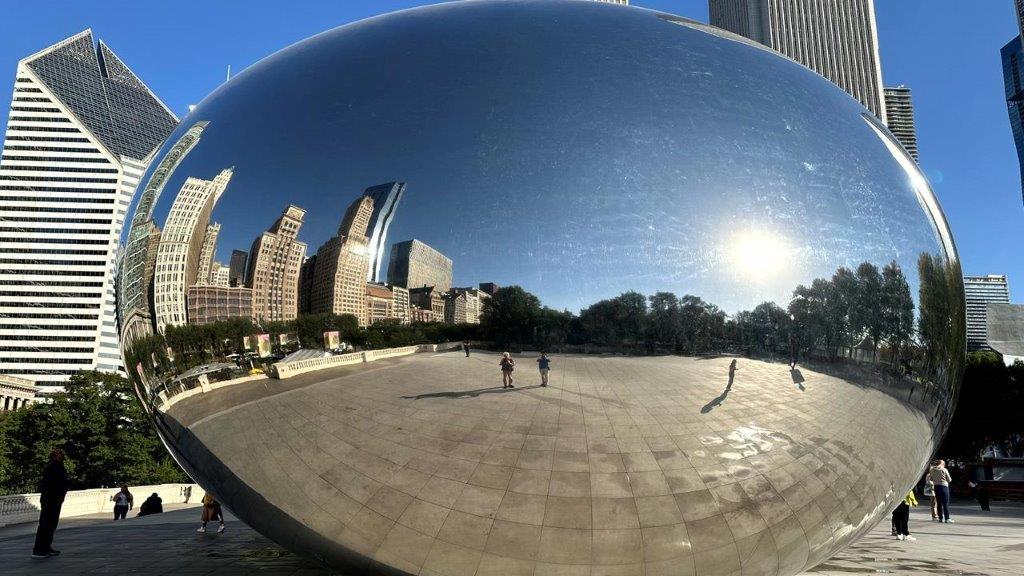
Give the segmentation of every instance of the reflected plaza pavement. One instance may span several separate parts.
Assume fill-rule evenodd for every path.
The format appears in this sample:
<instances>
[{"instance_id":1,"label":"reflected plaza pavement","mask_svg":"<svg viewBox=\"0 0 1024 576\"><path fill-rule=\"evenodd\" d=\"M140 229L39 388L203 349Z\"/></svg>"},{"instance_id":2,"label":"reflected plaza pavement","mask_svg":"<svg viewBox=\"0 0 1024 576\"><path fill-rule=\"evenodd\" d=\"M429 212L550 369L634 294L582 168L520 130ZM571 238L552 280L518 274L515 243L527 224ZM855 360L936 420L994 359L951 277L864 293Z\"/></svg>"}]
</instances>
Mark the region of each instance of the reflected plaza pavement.
<instances>
[{"instance_id":1,"label":"reflected plaza pavement","mask_svg":"<svg viewBox=\"0 0 1024 576\"><path fill-rule=\"evenodd\" d=\"M794 572L832 556L836 539L867 530L865 507L886 499L893 478L913 474L926 453L890 454L909 444L895 439L930 436L929 417L913 405L911 389L893 390L872 382L854 382L807 367L740 358L736 381L727 389L729 357L677 357L555 356L550 386L542 389L535 369L517 369L516 389L501 389L497 354L424 353L282 380L264 379L183 399L156 418L172 431L183 458L206 467L205 454L219 454L226 476L212 475L227 502L235 496L230 490L250 490L260 495L259 510L280 509L349 550L413 574L462 575L559 573L593 566L594 574L713 574Z\"/></svg>"}]
</instances>

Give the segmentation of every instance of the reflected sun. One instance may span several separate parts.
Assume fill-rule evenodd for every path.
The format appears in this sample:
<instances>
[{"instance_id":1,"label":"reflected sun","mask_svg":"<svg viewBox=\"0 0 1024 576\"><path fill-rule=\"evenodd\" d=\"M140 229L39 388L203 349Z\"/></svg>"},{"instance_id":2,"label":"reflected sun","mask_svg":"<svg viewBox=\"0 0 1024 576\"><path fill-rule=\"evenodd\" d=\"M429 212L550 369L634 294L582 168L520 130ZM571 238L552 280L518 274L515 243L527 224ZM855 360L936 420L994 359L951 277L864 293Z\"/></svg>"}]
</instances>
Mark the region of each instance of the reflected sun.
<instances>
[{"instance_id":1,"label":"reflected sun","mask_svg":"<svg viewBox=\"0 0 1024 576\"><path fill-rule=\"evenodd\" d=\"M783 271L789 267L790 248L782 236L758 230L739 233L734 236L729 244L730 248L730 263L736 275L756 280L768 280L777 276Z\"/></svg>"}]
</instances>

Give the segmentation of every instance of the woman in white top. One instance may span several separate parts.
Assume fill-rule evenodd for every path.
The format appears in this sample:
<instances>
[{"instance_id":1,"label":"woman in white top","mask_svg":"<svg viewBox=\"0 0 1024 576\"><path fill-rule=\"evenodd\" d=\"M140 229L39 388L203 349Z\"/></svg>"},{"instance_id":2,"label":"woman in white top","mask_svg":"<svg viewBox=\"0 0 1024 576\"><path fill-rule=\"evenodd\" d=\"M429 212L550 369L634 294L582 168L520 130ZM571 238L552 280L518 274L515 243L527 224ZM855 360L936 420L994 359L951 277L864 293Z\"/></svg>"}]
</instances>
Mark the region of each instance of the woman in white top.
<instances>
[{"instance_id":1,"label":"woman in white top","mask_svg":"<svg viewBox=\"0 0 1024 576\"><path fill-rule=\"evenodd\" d=\"M114 520L125 519L128 511L133 507L133 497L128 489L127 485L122 485L120 491L109 498L114 502Z\"/></svg>"}]
</instances>

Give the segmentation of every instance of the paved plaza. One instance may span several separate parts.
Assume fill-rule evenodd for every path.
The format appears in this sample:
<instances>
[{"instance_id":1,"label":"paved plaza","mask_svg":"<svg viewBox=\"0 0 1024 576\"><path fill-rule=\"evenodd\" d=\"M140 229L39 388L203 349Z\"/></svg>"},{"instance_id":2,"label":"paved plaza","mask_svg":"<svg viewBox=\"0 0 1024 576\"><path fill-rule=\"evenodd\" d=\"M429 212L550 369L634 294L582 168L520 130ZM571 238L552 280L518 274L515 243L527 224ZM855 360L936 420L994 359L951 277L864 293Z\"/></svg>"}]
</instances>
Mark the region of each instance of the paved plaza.
<instances>
[{"instance_id":1,"label":"paved plaza","mask_svg":"<svg viewBox=\"0 0 1024 576\"><path fill-rule=\"evenodd\" d=\"M890 479L912 482L933 447L928 406L920 390L775 363L741 359L735 381L729 385L729 358L555 356L550 387L541 388L532 357L520 357L516 389L502 389L496 354L430 353L304 374L288 380L264 380L219 389L171 403L160 422L199 481L260 532L287 546L355 572L395 567L412 574L467 576L595 573L608 576L689 574L792 573L827 559L846 542L871 529L873 520L903 490Z\"/></svg>"},{"instance_id":2,"label":"paved plaza","mask_svg":"<svg viewBox=\"0 0 1024 576\"><path fill-rule=\"evenodd\" d=\"M29 557L35 525L25 524L0 528L0 572L14 576L85 575L93 576L122 574L198 576L202 575L327 576L338 574L285 551L228 515L228 531L224 534L196 534L199 509L192 505L160 515L113 523L106 515L64 521L55 541L64 554L53 559L34 560ZM855 545L807 573L819 576L843 576L878 573L911 576L954 575L1019 576L1024 560L1024 506L995 503L991 513L982 513L974 503L963 503L952 508L957 524L947 525L930 522L924 506L913 511L910 528L919 539L915 542L899 542L889 536L887 520L882 522ZM551 573L534 571L534 576Z\"/></svg>"}]
</instances>

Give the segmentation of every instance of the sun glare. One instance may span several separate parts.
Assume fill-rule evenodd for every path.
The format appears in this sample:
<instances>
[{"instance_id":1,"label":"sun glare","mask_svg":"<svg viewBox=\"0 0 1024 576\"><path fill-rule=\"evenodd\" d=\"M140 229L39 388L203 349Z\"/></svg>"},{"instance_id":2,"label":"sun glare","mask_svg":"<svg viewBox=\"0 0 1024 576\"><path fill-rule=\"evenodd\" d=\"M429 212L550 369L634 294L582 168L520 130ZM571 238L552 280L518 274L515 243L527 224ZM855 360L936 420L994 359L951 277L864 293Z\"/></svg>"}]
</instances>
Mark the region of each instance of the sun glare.
<instances>
[{"instance_id":1,"label":"sun glare","mask_svg":"<svg viewBox=\"0 0 1024 576\"><path fill-rule=\"evenodd\" d=\"M755 280L767 280L776 276L789 266L789 248L780 236L761 231L748 231L735 236L731 243L731 261L737 275Z\"/></svg>"}]
</instances>

